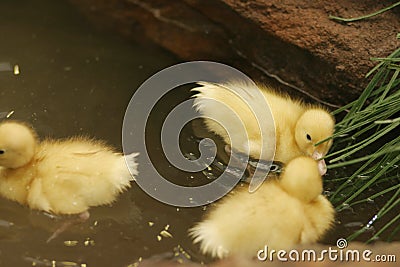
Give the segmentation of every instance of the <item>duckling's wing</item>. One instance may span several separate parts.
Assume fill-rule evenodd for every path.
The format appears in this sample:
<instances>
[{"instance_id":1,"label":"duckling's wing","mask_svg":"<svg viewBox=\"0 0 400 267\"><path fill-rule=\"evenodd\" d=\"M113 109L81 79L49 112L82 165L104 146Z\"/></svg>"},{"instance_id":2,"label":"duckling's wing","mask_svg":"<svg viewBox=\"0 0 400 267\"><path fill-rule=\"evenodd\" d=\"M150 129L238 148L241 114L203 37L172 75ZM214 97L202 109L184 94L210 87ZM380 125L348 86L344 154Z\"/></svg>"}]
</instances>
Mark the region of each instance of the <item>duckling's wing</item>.
<instances>
[{"instance_id":1,"label":"duckling's wing","mask_svg":"<svg viewBox=\"0 0 400 267\"><path fill-rule=\"evenodd\" d=\"M193 88L192 91L196 91L194 107L203 114L212 118L216 118L218 122L222 123L225 128L236 120L235 115L239 116L247 131L247 147L251 149L252 145L256 146L260 146L259 153L255 158L270 160L274 158L276 141L275 132L275 125L272 113L265 95L256 84L243 81L235 81L224 84L204 82L198 82L199 87ZM252 193L260 186L267 176L264 170L256 168L253 174L253 177L250 183L249 189ZM212 99L226 104L234 110L221 115L221 113L225 110L208 99ZM225 141L228 140L218 130L212 129L218 134L224 137ZM256 136L256 140L252 140L252 136ZM268 163L272 166L272 161ZM241 152L247 152L242 150Z\"/></svg>"},{"instance_id":2,"label":"duckling's wing","mask_svg":"<svg viewBox=\"0 0 400 267\"><path fill-rule=\"evenodd\" d=\"M233 81L225 84L221 84L206 82L198 82L199 87L192 88L192 91L198 92L192 97L195 97L194 108L205 116L214 119L222 124L223 127L227 128L239 118L241 123L245 126L249 136L261 136L261 140L257 140L261 144L271 144L268 150L274 148L275 142L275 126L272 114L266 97L260 88L255 83ZM266 159L272 159L272 155L261 155L256 158ZM214 131L219 135L224 136L218 131ZM261 151L268 151L265 148Z\"/></svg>"}]
</instances>

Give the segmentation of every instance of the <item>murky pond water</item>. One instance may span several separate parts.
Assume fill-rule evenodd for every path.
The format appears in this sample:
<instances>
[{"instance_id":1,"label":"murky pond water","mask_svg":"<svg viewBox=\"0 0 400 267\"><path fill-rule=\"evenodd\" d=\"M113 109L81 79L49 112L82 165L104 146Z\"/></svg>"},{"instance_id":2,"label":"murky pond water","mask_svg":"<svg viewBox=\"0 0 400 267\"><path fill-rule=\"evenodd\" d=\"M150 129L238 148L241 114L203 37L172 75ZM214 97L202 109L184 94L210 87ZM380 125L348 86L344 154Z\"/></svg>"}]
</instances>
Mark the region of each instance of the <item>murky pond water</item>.
<instances>
[{"instance_id":1,"label":"murky pond water","mask_svg":"<svg viewBox=\"0 0 400 267\"><path fill-rule=\"evenodd\" d=\"M140 84L154 73L179 61L161 49L145 47L127 42L107 32L98 32L72 7L63 1L23 1L1 0L0 5L0 112L14 111L12 118L32 123L40 136L62 137L83 134L103 139L120 149L122 123L125 110L131 97ZM0 197L0 266L126 266L137 261L141 258L156 257L168 258L177 257L187 260L189 254L194 261L206 260L191 243L187 235L187 229L200 219L206 208L177 208L160 203L145 194L136 184L129 191L124 193L112 207L99 207L91 209L91 217L87 222L72 227L48 244L46 240L60 224L62 220L37 211L33 211ZM189 184L201 184L208 180L203 173L191 174L183 173L171 167L162 155L157 136L163 119L172 107L190 97L189 88L183 87L166 97L156 108L156 114L150 118L149 138L154 141L149 150L158 168L178 182ZM188 124L181 137L183 151L197 151L197 143L193 141L193 128ZM347 236L349 229L342 224L326 238L326 242L333 243L339 237ZM349 222L356 221L358 213L340 215ZM160 236L160 232L167 228L173 238ZM374 214L374 209L366 209L365 219ZM18 65L20 73L15 75L13 68Z\"/></svg>"},{"instance_id":2,"label":"murky pond water","mask_svg":"<svg viewBox=\"0 0 400 267\"><path fill-rule=\"evenodd\" d=\"M162 51L125 42L112 34L96 32L73 7L63 1L47 1L0 1L0 61L3 67L0 73L0 112L14 110L13 118L32 123L40 136L63 137L80 134L84 134L105 140L116 147L121 148L121 128L125 109L136 88L148 77L165 67L176 63L177 59ZM111 207L102 207L91 209L91 218L85 223L71 228L47 245L46 240L60 224L60 220L53 219L41 212L35 211L0 198L0 266L52 266L54 260L58 266L69 266L68 261L89 266L125 266L139 259L167 252L172 254L179 244L187 248L186 228L193 220L193 211L181 210L161 204L149 197L134 185L132 189L122 195L118 202ZM173 238L158 240L157 235L168 225ZM20 74L15 76L9 67L19 66Z\"/></svg>"}]
</instances>

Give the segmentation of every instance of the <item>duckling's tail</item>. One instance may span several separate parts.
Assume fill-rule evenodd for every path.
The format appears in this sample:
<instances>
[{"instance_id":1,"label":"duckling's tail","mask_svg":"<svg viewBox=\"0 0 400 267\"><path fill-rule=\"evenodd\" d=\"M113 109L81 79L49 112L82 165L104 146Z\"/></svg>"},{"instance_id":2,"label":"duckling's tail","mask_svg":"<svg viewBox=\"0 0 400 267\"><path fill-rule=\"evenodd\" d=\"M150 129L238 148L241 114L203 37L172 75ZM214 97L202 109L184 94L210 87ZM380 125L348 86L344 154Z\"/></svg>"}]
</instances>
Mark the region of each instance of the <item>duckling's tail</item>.
<instances>
[{"instance_id":1,"label":"duckling's tail","mask_svg":"<svg viewBox=\"0 0 400 267\"><path fill-rule=\"evenodd\" d=\"M218 234L218 231L212 223L212 222L206 220L196 225L189 230L189 236L192 237L194 245L198 243L203 254L210 254L214 258L225 258L228 254L228 250L223 246L221 238Z\"/></svg>"},{"instance_id":2,"label":"duckling's tail","mask_svg":"<svg viewBox=\"0 0 400 267\"><path fill-rule=\"evenodd\" d=\"M138 153L130 153L132 154L125 155L124 154L125 162L128 168L131 175L131 181L134 181L136 176L138 175L138 164L136 161L136 157L140 154Z\"/></svg>"}]
</instances>

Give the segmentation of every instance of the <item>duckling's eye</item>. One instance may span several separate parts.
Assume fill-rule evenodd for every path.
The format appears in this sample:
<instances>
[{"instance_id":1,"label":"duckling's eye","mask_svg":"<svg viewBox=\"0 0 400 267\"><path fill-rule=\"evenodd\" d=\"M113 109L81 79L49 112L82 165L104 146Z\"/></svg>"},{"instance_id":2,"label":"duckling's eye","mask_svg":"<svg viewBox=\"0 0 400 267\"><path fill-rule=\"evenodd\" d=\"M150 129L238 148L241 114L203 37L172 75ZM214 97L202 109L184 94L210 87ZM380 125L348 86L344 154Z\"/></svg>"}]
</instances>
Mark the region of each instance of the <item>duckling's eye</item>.
<instances>
[{"instance_id":1,"label":"duckling's eye","mask_svg":"<svg viewBox=\"0 0 400 267\"><path fill-rule=\"evenodd\" d=\"M312 141L312 139L310 135L308 134L306 134L306 137L308 141Z\"/></svg>"},{"instance_id":2,"label":"duckling's eye","mask_svg":"<svg viewBox=\"0 0 400 267\"><path fill-rule=\"evenodd\" d=\"M0 150L0 155L4 154L5 152L5 150Z\"/></svg>"}]
</instances>

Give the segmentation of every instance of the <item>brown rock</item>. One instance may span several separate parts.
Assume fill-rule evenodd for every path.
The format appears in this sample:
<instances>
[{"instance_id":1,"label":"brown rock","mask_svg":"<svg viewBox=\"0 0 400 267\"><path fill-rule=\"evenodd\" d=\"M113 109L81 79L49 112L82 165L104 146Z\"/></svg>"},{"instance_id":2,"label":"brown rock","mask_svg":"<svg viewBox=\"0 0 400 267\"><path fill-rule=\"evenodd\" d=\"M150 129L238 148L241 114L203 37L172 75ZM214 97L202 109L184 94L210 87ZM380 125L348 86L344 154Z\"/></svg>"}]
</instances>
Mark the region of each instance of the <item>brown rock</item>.
<instances>
[{"instance_id":1,"label":"brown rock","mask_svg":"<svg viewBox=\"0 0 400 267\"><path fill-rule=\"evenodd\" d=\"M70 0L92 18L98 25L113 29L132 39L146 42L145 37L174 53L184 60L214 60L231 65L250 75L254 80L263 80L267 76L276 75L299 90L308 92L321 99L338 104L344 104L357 97L367 82L363 77L374 64L369 57L384 57L393 51L399 44L395 37L400 28L399 11L395 9L370 19L349 23L339 23L329 19L329 14L347 17L354 17L370 13L390 5L394 1L359 1L341 0L337 1L277 0L268 1L260 0L243 1L233 0L176 0L172 1L152 0Z\"/></svg>"}]
</instances>

